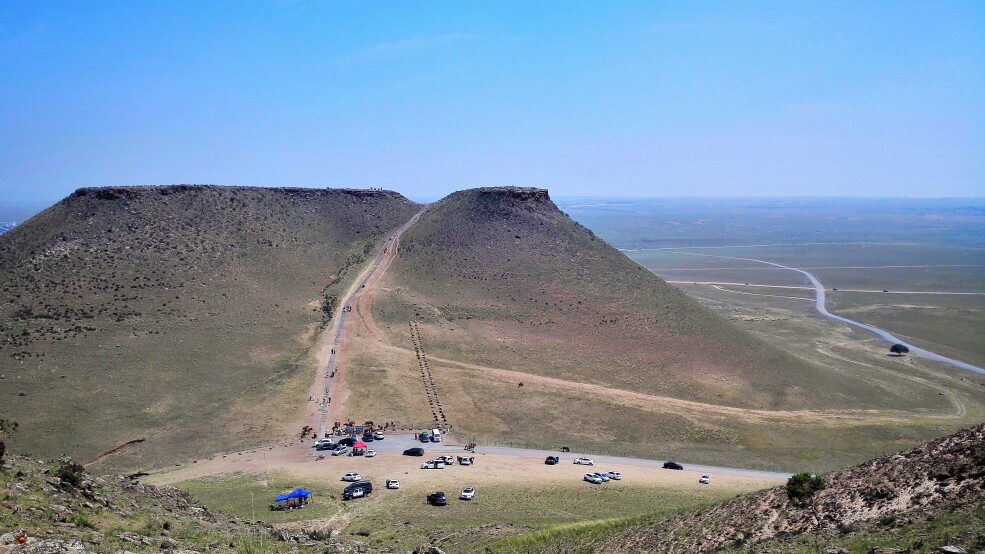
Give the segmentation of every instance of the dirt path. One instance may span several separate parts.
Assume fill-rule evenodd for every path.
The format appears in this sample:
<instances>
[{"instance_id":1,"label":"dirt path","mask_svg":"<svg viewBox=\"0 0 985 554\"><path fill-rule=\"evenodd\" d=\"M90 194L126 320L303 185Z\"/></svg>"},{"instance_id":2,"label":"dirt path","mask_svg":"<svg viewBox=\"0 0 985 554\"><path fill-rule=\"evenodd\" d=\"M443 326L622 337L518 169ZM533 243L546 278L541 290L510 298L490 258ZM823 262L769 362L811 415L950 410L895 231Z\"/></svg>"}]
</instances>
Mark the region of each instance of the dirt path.
<instances>
[{"instance_id":1,"label":"dirt path","mask_svg":"<svg viewBox=\"0 0 985 554\"><path fill-rule=\"evenodd\" d=\"M365 322L368 310L361 307L364 293L371 290L396 256L401 235L416 222L426 210L426 205L395 232L384 245L382 250L372 263L363 269L347 291L331 326L323 334L320 340L321 346L315 356L317 367L316 378L310 389L310 402L318 402L317 420L312 420L310 408L306 408L305 420L307 424L318 430L318 436L324 436L326 432L330 413L344 414L350 392L345 384L347 373L345 369L348 363L338 364L339 360L348 362L350 358L342 352L347 352L351 341L346 340L347 320L354 309Z\"/></svg>"}]
</instances>

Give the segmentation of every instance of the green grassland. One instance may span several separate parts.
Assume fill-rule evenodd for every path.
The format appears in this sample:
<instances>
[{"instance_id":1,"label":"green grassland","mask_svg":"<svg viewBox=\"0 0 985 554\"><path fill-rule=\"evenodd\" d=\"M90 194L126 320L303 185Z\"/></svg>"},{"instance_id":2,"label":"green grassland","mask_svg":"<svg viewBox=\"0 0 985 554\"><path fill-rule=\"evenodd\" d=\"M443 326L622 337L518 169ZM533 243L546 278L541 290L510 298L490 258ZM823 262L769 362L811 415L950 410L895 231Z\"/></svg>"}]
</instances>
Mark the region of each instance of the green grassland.
<instances>
[{"instance_id":1,"label":"green grassland","mask_svg":"<svg viewBox=\"0 0 985 554\"><path fill-rule=\"evenodd\" d=\"M408 551L420 544L435 544L449 552L473 552L491 543L533 531L555 536L559 529L579 528L615 518L637 521L718 503L742 491L717 488L683 491L668 486L594 487L580 482L517 487L508 484L480 487L474 500L466 502L457 499L457 491L448 490L449 504L444 507L430 507L423 501L431 489L403 484L400 490L386 490L379 482L370 497L342 502L341 497L342 484L300 483L284 475L242 475L189 481L180 486L210 508L243 518L272 523L289 523L342 531L344 537L357 539L371 547L392 547ZM273 512L265 510L270 498L295 486L304 486L315 493L311 504L302 510L287 512Z\"/></svg>"},{"instance_id":2,"label":"green grassland","mask_svg":"<svg viewBox=\"0 0 985 554\"><path fill-rule=\"evenodd\" d=\"M329 320L336 300L389 233L412 216L418 207L394 192L177 186L139 188L83 189L0 237L0 413L21 423L16 449L46 456L67 453L85 461L131 439L146 438L144 442L104 462L101 470L154 466L222 450L244 448L294 430L301 402L315 372L307 352L319 330Z\"/></svg>"}]
</instances>

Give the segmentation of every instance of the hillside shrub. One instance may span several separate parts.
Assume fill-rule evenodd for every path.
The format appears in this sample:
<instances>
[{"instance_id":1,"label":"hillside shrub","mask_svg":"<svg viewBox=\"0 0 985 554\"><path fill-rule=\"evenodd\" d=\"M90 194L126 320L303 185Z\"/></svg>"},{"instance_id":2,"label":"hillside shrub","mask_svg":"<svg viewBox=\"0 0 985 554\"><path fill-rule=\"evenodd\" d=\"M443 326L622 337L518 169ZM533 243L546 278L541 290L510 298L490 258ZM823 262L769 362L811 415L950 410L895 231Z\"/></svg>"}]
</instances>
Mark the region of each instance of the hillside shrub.
<instances>
[{"instance_id":1,"label":"hillside shrub","mask_svg":"<svg viewBox=\"0 0 985 554\"><path fill-rule=\"evenodd\" d=\"M789 477L786 487L787 496L793 505L800 507L808 505L812 500L815 493L825 489L826 485L822 477L812 474L802 472Z\"/></svg>"},{"instance_id":2,"label":"hillside shrub","mask_svg":"<svg viewBox=\"0 0 985 554\"><path fill-rule=\"evenodd\" d=\"M75 487L79 487L81 486L84 474L84 466L65 458L61 463L57 472L56 475L62 482L70 484Z\"/></svg>"}]
</instances>

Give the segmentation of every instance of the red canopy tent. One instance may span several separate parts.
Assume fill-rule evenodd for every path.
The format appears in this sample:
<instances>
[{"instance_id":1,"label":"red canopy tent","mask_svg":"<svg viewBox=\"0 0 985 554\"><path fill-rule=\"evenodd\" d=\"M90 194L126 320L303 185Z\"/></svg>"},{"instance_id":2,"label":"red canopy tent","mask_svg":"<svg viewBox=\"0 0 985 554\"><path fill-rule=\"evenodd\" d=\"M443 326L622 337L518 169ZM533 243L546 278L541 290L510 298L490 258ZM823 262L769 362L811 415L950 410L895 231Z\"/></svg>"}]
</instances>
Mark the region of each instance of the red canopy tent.
<instances>
[{"instance_id":1,"label":"red canopy tent","mask_svg":"<svg viewBox=\"0 0 985 554\"><path fill-rule=\"evenodd\" d=\"M367 447L366 443L359 441L361 442L356 442L353 446L352 455L364 455L366 451Z\"/></svg>"}]
</instances>

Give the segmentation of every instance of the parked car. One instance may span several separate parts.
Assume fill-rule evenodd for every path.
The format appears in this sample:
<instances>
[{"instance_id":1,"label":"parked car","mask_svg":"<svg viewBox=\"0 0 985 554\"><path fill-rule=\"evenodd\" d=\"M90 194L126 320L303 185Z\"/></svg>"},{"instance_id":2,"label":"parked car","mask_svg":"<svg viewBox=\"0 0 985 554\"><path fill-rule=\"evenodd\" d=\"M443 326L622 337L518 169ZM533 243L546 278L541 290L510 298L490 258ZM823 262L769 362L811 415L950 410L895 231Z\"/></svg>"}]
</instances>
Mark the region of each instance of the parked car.
<instances>
[{"instance_id":1,"label":"parked car","mask_svg":"<svg viewBox=\"0 0 985 554\"><path fill-rule=\"evenodd\" d=\"M445 492L437 492L427 495L427 503L436 506L445 506L447 503L447 498Z\"/></svg>"},{"instance_id":2,"label":"parked car","mask_svg":"<svg viewBox=\"0 0 985 554\"><path fill-rule=\"evenodd\" d=\"M346 437L338 441L338 444L342 446L352 447L357 442L359 441L353 437Z\"/></svg>"},{"instance_id":3,"label":"parked car","mask_svg":"<svg viewBox=\"0 0 985 554\"><path fill-rule=\"evenodd\" d=\"M320 451L330 451L335 449L338 445L332 441L328 441L322 442L321 441L315 445L315 450Z\"/></svg>"},{"instance_id":4,"label":"parked car","mask_svg":"<svg viewBox=\"0 0 985 554\"><path fill-rule=\"evenodd\" d=\"M621 480L622 478L622 474L618 472L611 471L604 474L607 476L611 479L614 480Z\"/></svg>"},{"instance_id":5,"label":"parked car","mask_svg":"<svg viewBox=\"0 0 985 554\"><path fill-rule=\"evenodd\" d=\"M607 474L599 472L597 472L593 473L603 481L601 482L607 482L611 479L607 476Z\"/></svg>"},{"instance_id":6,"label":"parked car","mask_svg":"<svg viewBox=\"0 0 985 554\"><path fill-rule=\"evenodd\" d=\"M468 456L458 456L458 463L463 466L473 465L474 461L474 457Z\"/></svg>"},{"instance_id":7,"label":"parked car","mask_svg":"<svg viewBox=\"0 0 985 554\"><path fill-rule=\"evenodd\" d=\"M366 451L365 456L368 457L375 457L377 454L376 450L370 449Z\"/></svg>"},{"instance_id":8,"label":"parked car","mask_svg":"<svg viewBox=\"0 0 985 554\"><path fill-rule=\"evenodd\" d=\"M672 461L668 461L663 464L664 469L682 470L685 468L680 464Z\"/></svg>"},{"instance_id":9,"label":"parked car","mask_svg":"<svg viewBox=\"0 0 985 554\"><path fill-rule=\"evenodd\" d=\"M361 480L361 477L359 473L351 472L343 475L342 480L345 481L353 481L353 482Z\"/></svg>"},{"instance_id":10,"label":"parked car","mask_svg":"<svg viewBox=\"0 0 985 554\"><path fill-rule=\"evenodd\" d=\"M389 489L398 489L400 488L400 484L398 480L396 479L387 479L386 482L386 488Z\"/></svg>"},{"instance_id":11,"label":"parked car","mask_svg":"<svg viewBox=\"0 0 985 554\"><path fill-rule=\"evenodd\" d=\"M463 489L463 490L460 496L460 500L470 500L474 498L476 492L474 487L467 487Z\"/></svg>"},{"instance_id":12,"label":"parked car","mask_svg":"<svg viewBox=\"0 0 985 554\"><path fill-rule=\"evenodd\" d=\"M348 451L347 447L339 445L332 452L332 456L336 456L345 455Z\"/></svg>"},{"instance_id":13,"label":"parked car","mask_svg":"<svg viewBox=\"0 0 985 554\"><path fill-rule=\"evenodd\" d=\"M588 465L593 466L595 462L591 459L583 457L580 458L578 458L574 459L574 464L583 465Z\"/></svg>"},{"instance_id":14,"label":"parked car","mask_svg":"<svg viewBox=\"0 0 985 554\"><path fill-rule=\"evenodd\" d=\"M371 481L357 480L346 487L343 491L343 499L350 499L365 496L367 496L372 493L373 487Z\"/></svg>"},{"instance_id":15,"label":"parked car","mask_svg":"<svg viewBox=\"0 0 985 554\"><path fill-rule=\"evenodd\" d=\"M385 437L384 433L381 431L376 431L374 435L375 440L383 440Z\"/></svg>"},{"instance_id":16,"label":"parked car","mask_svg":"<svg viewBox=\"0 0 985 554\"><path fill-rule=\"evenodd\" d=\"M368 443L368 442L372 442L375 440L373 434L369 433L367 433L362 436L362 441Z\"/></svg>"},{"instance_id":17,"label":"parked car","mask_svg":"<svg viewBox=\"0 0 985 554\"><path fill-rule=\"evenodd\" d=\"M557 456L547 456L545 460L545 464L548 465L555 465L559 463L559 457Z\"/></svg>"},{"instance_id":18,"label":"parked car","mask_svg":"<svg viewBox=\"0 0 985 554\"><path fill-rule=\"evenodd\" d=\"M699 479L699 484L710 484L710 476L708 475L702 475Z\"/></svg>"},{"instance_id":19,"label":"parked car","mask_svg":"<svg viewBox=\"0 0 985 554\"><path fill-rule=\"evenodd\" d=\"M441 460L432 460L421 464L421 469L445 469L445 463Z\"/></svg>"},{"instance_id":20,"label":"parked car","mask_svg":"<svg viewBox=\"0 0 985 554\"><path fill-rule=\"evenodd\" d=\"M441 460L439 461L443 461L446 465L453 465L455 461L455 460L454 456L448 455L443 455L435 458L436 461Z\"/></svg>"},{"instance_id":21,"label":"parked car","mask_svg":"<svg viewBox=\"0 0 985 554\"><path fill-rule=\"evenodd\" d=\"M346 488L343 492L342 499L345 500L350 500L356 498L364 497L366 493L365 493L364 489L360 488L350 489Z\"/></svg>"},{"instance_id":22,"label":"parked car","mask_svg":"<svg viewBox=\"0 0 985 554\"><path fill-rule=\"evenodd\" d=\"M430 437L429 433L425 432L418 434L418 440L423 443L427 443L430 442Z\"/></svg>"},{"instance_id":23,"label":"parked car","mask_svg":"<svg viewBox=\"0 0 985 554\"><path fill-rule=\"evenodd\" d=\"M603 480L595 473L586 473L584 476L584 480L595 484L602 484Z\"/></svg>"},{"instance_id":24,"label":"parked car","mask_svg":"<svg viewBox=\"0 0 985 554\"><path fill-rule=\"evenodd\" d=\"M403 455L410 456L424 456L424 449L419 447L410 448L403 451Z\"/></svg>"}]
</instances>

